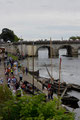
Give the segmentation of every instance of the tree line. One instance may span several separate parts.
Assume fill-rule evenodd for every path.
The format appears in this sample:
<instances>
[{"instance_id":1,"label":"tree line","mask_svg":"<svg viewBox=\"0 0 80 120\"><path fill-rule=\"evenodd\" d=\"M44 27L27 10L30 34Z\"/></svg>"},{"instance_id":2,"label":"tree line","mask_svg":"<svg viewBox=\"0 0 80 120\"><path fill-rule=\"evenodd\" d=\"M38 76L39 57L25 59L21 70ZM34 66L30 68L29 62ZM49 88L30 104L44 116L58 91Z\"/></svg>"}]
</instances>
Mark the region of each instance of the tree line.
<instances>
[{"instance_id":1,"label":"tree line","mask_svg":"<svg viewBox=\"0 0 80 120\"><path fill-rule=\"evenodd\" d=\"M75 41L77 40L80 41L80 36L72 36L68 39L70 40Z\"/></svg>"},{"instance_id":2,"label":"tree line","mask_svg":"<svg viewBox=\"0 0 80 120\"><path fill-rule=\"evenodd\" d=\"M21 40L14 32L14 31L7 28L3 28L2 31L2 33L0 35L0 41L1 39L5 42L9 41L14 42L19 42L17 41ZM71 36L69 39L69 41L80 41L80 36ZM44 40L47 41L47 39ZM41 41L42 41L42 40L41 39Z\"/></svg>"}]
</instances>

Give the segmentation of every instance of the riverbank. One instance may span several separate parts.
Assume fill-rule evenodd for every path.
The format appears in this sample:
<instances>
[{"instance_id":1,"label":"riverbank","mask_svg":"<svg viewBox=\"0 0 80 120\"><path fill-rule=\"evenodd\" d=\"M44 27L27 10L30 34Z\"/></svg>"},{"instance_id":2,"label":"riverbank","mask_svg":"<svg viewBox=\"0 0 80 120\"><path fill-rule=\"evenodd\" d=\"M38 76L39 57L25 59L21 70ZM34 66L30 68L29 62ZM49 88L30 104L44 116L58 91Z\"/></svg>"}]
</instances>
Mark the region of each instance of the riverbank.
<instances>
[{"instance_id":1,"label":"riverbank","mask_svg":"<svg viewBox=\"0 0 80 120\"><path fill-rule=\"evenodd\" d=\"M27 76L26 74L23 75L23 79L25 82L25 80L32 84L33 84L33 76L31 76L28 72ZM34 85L37 87L39 87L40 91L42 89L42 85L36 80L34 80ZM45 95L48 95L47 89L45 88L43 92L47 94ZM16 76L19 81L19 75ZM55 96L55 94L52 95ZM23 62L22 61L22 63L23 63ZM26 64L25 63L25 65L26 65ZM36 84L37 83L39 84ZM40 86L38 86L38 85L39 85Z\"/></svg>"}]
</instances>

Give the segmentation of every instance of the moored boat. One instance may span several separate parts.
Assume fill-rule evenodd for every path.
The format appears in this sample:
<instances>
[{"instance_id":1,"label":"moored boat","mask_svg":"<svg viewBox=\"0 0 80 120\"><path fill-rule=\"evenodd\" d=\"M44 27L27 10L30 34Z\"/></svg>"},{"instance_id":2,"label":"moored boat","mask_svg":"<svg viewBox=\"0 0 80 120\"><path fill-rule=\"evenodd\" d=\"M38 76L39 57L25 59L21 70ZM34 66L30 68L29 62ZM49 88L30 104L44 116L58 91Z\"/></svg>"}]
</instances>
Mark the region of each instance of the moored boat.
<instances>
[{"instance_id":1,"label":"moored boat","mask_svg":"<svg viewBox=\"0 0 80 120\"><path fill-rule=\"evenodd\" d=\"M62 100L61 98L63 104L64 104L73 108L78 108L80 106L78 105L79 99L73 96L65 95L67 96L63 96Z\"/></svg>"},{"instance_id":2,"label":"moored boat","mask_svg":"<svg viewBox=\"0 0 80 120\"><path fill-rule=\"evenodd\" d=\"M39 70L35 71L28 71L31 75L35 75L35 76L39 77Z\"/></svg>"}]
</instances>

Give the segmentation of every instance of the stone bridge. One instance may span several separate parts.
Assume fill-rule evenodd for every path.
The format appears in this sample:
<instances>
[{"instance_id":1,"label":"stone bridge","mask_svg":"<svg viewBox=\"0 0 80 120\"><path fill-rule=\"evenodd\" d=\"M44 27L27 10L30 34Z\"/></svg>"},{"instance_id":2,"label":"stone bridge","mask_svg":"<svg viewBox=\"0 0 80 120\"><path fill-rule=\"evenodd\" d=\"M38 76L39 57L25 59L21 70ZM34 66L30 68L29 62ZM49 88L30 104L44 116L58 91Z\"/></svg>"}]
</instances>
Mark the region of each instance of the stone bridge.
<instances>
[{"instance_id":1,"label":"stone bridge","mask_svg":"<svg viewBox=\"0 0 80 120\"><path fill-rule=\"evenodd\" d=\"M33 56L38 56L38 52L40 49L44 49L47 48L48 50L48 56L50 57L52 53L52 56L57 57L58 57L59 53L59 50L62 49L66 49L67 51L67 56L78 56L78 51L80 48L80 41L52 41L52 43L50 46L50 41L33 41L35 42L31 41L24 41L22 42L12 43L0 44L0 48L3 47L4 47L6 51L13 53L15 53L19 52L20 54L32 56L35 55Z\"/></svg>"}]
</instances>

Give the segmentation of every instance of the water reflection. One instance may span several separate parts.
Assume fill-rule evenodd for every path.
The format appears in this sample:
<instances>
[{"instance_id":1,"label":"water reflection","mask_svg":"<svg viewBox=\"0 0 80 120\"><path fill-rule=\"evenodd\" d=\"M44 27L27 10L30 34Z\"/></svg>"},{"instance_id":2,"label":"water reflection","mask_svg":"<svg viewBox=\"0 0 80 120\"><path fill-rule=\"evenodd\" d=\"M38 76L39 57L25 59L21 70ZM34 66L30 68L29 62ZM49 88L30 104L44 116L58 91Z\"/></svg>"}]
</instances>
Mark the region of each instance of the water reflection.
<instances>
[{"instance_id":1,"label":"water reflection","mask_svg":"<svg viewBox=\"0 0 80 120\"><path fill-rule=\"evenodd\" d=\"M59 57L64 56L68 55L67 54L67 50L65 49L60 49L59 52Z\"/></svg>"},{"instance_id":2,"label":"water reflection","mask_svg":"<svg viewBox=\"0 0 80 120\"><path fill-rule=\"evenodd\" d=\"M42 49L38 50L38 61L40 59L44 59L48 58L48 49L46 48L44 49Z\"/></svg>"}]
</instances>

